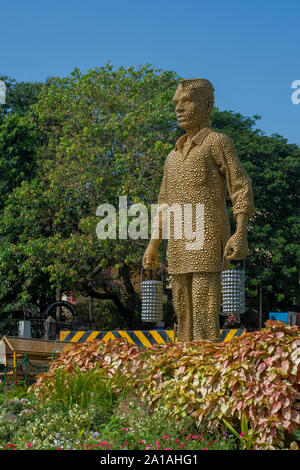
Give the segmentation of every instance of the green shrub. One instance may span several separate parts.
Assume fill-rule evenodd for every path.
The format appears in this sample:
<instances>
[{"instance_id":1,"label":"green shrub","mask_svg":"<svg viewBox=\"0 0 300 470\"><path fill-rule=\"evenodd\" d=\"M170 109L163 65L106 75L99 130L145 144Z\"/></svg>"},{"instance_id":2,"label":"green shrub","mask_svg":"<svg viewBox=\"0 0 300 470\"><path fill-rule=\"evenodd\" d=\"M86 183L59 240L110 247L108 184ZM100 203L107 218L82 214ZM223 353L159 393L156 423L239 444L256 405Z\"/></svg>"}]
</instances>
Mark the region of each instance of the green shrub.
<instances>
[{"instance_id":1,"label":"green shrub","mask_svg":"<svg viewBox=\"0 0 300 470\"><path fill-rule=\"evenodd\" d=\"M120 397L114 392L111 384L112 380L97 367L85 373L76 367L73 374L67 373L65 369L59 369L55 370L55 376L51 386L47 382L45 389L44 400L52 403L57 402L69 406L76 404L83 408L93 403L101 403L101 406L110 409ZM123 389L123 384L125 379L121 377L119 380L119 386ZM115 376L113 382L116 386L117 379Z\"/></svg>"}]
</instances>

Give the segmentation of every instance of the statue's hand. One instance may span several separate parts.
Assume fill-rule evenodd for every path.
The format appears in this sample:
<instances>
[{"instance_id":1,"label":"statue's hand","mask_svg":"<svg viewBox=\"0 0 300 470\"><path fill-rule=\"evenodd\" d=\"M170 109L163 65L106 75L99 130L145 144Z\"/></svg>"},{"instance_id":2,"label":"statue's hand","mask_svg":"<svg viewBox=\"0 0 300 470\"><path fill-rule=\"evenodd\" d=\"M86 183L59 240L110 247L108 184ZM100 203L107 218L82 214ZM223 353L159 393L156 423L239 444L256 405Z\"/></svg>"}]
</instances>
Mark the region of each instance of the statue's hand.
<instances>
[{"instance_id":1,"label":"statue's hand","mask_svg":"<svg viewBox=\"0 0 300 470\"><path fill-rule=\"evenodd\" d=\"M144 254L142 264L145 270L146 269L156 269L159 267L158 254L157 248L150 242Z\"/></svg>"},{"instance_id":2,"label":"statue's hand","mask_svg":"<svg viewBox=\"0 0 300 470\"><path fill-rule=\"evenodd\" d=\"M231 236L227 243L225 247L224 253L224 257L228 260L242 260L246 258L248 254L248 243L246 234L238 232L235 233L235 234Z\"/></svg>"}]
</instances>

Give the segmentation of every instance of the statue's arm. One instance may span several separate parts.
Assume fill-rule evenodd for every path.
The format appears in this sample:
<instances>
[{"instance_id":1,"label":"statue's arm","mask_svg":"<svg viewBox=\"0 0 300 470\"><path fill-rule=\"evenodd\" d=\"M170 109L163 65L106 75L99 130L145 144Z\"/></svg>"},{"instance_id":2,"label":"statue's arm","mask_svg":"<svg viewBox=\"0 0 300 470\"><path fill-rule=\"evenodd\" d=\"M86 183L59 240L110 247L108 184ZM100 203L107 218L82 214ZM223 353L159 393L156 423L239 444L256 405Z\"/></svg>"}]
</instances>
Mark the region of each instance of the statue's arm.
<instances>
[{"instance_id":1,"label":"statue's arm","mask_svg":"<svg viewBox=\"0 0 300 470\"><path fill-rule=\"evenodd\" d=\"M160 243L162 239L162 212L159 208L164 206L164 204L167 204L167 170L165 165L163 177L158 198L158 208L156 215L153 217L152 226L151 238L148 245L144 255L142 264L144 268L151 267L157 267L159 263L158 262L158 248Z\"/></svg>"},{"instance_id":2,"label":"statue's arm","mask_svg":"<svg viewBox=\"0 0 300 470\"><path fill-rule=\"evenodd\" d=\"M233 207L233 214L239 226L243 229L249 218L250 218L254 215L255 211L253 196L252 183L250 178L241 163L231 139L227 135L220 134L219 140L219 144L217 147L220 164L220 170L225 176L229 194Z\"/></svg>"},{"instance_id":3,"label":"statue's arm","mask_svg":"<svg viewBox=\"0 0 300 470\"><path fill-rule=\"evenodd\" d=\"M214 146L218 153L217 158L220 165L220 170L225 176L229 194L233 207L233 214L236 220L236 231L233 236L229 239L225 248L224 254L227 259L244 259L248 254L247 231L248 220L254 215L255 211L253 196L252 184L251 180L247 174L240 161L231 139L227 136L223 134L218 134L218 145Z\"/></svg>"}]
</instances>

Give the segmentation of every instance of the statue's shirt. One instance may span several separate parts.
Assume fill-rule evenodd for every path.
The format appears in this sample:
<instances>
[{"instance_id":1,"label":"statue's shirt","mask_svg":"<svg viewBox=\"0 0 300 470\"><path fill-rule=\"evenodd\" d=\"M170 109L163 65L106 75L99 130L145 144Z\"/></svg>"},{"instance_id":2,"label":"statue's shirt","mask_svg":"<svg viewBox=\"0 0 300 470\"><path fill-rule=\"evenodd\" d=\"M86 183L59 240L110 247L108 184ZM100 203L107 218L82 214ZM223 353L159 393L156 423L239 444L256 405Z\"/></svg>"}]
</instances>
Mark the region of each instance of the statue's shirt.
<instances>
[{"instance_id":1,"label":"statue's shirt","mask_svg":"<svg viewBox=\"0 0 300 470\"><path fill-rule=\"evenodd\" d=\"M174 222L177 215L171 216L171 228L168 243L167 255L168 261L168 272L172 274L203 271L212 272L220 272L222 265L222 254L230 234L229 220L226 208L226 196L228 191L233 207L234 216L240 213L245 213L250 218L255 212L251 181L241 164L236 152L232 141L229 137L210 128L203 128L192 140L190 145L183 154L183 146L187 139L187 134L183 135L177 142L175 147L166 158L163 177L157 204L180 205L184 214L184 205L191 204L193 216L192 225L194 233L197 229L196 212L197 205L202 205L203 238L201 249L187 249L188 244L195 241L185 237L184 217L182 217L182 238L178 239L174 232Z\"/></svg>"}]
</instances>

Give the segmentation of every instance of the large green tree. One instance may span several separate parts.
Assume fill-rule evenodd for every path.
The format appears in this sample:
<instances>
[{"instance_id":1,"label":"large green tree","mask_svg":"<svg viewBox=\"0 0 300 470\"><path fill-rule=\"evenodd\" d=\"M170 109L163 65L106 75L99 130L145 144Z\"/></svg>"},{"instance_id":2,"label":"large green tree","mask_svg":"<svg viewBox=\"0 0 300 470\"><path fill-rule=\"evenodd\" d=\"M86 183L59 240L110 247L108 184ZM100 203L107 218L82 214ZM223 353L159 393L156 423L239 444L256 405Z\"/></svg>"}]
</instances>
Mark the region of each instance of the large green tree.
<instances>
[{"instance_id":1,"label":"large green tree","mask_svg":"<svg viewBox=\"0 0 300 470\"><path fill-rule=\"evenodd\" d=\"M6 99L5 104L0 104L0 212L1 214L8 199L11 193L25 181L30 180L35 176L36 162L36 137L35 130L24 117L29 110L31 105L37 102L39 92L44 85L40 83L20 82L0 74L0 79L4 81L6 85ZM7 234L1 237L1 247L2 251L1 264L2 277L1 298L2 304L1 313L3 313L3 307L8 304L10 308L19 310L20 306L16 301L18 294L22 289L23 281L22 275L17 274L20 261L19 257L15 258L13 247L10 243L12 234Z\"/></svg>"},{"instance_id":2,"label":"large green tree","mask_svg":"<svg viewBox=\"0 0 300 470\"><path fill-rule=\"evenodd\" d=\"M39 139L37 152L38 172L35 180L21 185L11 196L6 208L1 227L3 239L11 251L23 260L11 277L18 276L23 280L23 289L18 290L18 297L28 301L39 292L36 285L41 281L38 272L47 274L50 284L66 293L71 291L102 299L110 299L114 301L125 324L132 327L138 300L131 281L132 272L139 265L145 245L145 240L99 240L96 235L97 216L96 209L101 203L109 203L118 208L120 194L128 197L128 205L141 202L149 205L155 201L165 155L171 147L176 133L176 121L173 109L172 97L179 78L172 72L155 71L148 65L136 70L132 67L114 70L110 64L82 75L77 68L69 77L62 79L52 79L41 93L39 101L28 117L28 125L35 128ZM102 267L118 264L125 289L125 296L108 288L101 276ZM100 293L95 289L101 285L106 292ZM2 264L3 275L9 266Z\"/></svg>"},{"instance_id":3,"label":"large green tree","mask_svg":"<svg viewBox=\"0 0 300 470\"><path fill-rule=\"evenodd\" d=\"M52 78L40 92L38 102L25 117L28 126L37 135L37 176L32 180L23 182L9 197L1 220L0 277L0 301L7 302L13 297L25 302L38 300L43 305L58 288L63 292L74 292L102 299L111 299L118 308L123 325L130 327L136 326L140 302L133 289L132 276L139 269L147 240L131 239L99 240L96 235L96 226L99 221L95 211L100 204L109 203L118 208L119 196L127 196L128 204L143 203L150 209L150 203L156 203L165 158L182 132L178 127L171 99L180 79L174 72L154 70L148 65L136 69L119 67L116 71L109 64L83 74L76 68L68 78ZM257 307L257 288L263 284L264 310L294 308L296 300L297 277L296 260L297 242L296 222L296 181L299 170L299 148L279 136L268 137L255 128L257 116L248 119L236 113L215 109L212 118L212 126L232 137L243 164L252 178L257 212L249 224L250 255L246 263L250 320ZM102 267L118 265L125 290L122 294L108 286L102 275ZM160 251L161 260L165 263L165 242ZM104 288L101 294L96 288L100 286Z\"/></svg>"}]
</instances>

